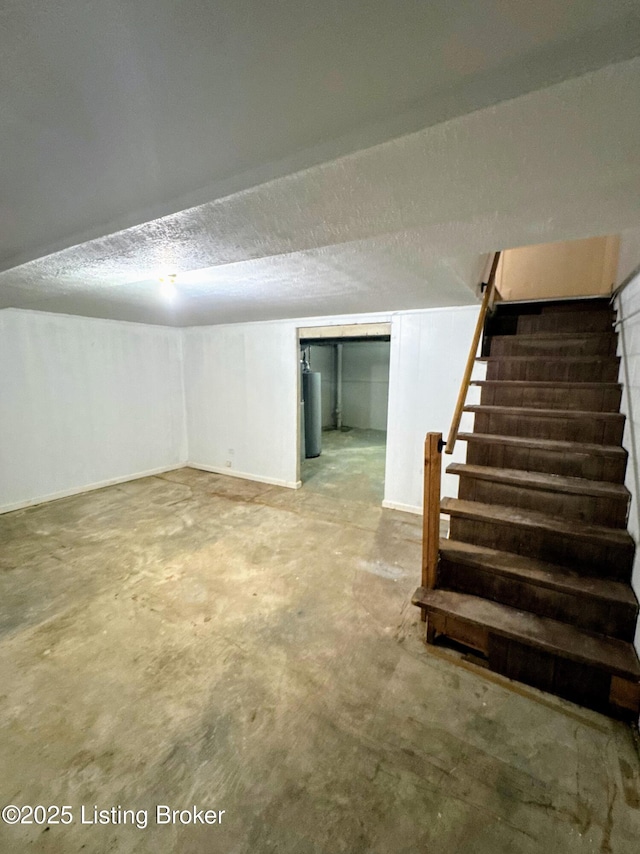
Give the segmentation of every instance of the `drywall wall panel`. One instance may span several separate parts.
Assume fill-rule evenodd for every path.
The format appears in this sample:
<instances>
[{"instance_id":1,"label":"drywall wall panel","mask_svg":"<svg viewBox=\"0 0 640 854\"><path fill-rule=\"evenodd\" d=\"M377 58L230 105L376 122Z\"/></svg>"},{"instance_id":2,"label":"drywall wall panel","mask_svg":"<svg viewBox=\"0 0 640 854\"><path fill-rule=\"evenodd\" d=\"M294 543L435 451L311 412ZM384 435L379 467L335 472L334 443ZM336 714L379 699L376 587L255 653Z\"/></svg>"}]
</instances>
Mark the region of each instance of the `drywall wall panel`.
<instances>
[{"instance_id":1,"label":"drywall wall panel","mask_svg":"<svg viewBox=\"0 0 640 854\"><path fill-rule=\"evenodd\" d=\"M343 348L343 392L342 396L343 424L350 427L387 431L390 346L389 342L379 341L344 343Z\"/></svg>"},{"instance_id":2,"label":"drywall wall panel","mask_svg":"<svg viewBox=\"0 0 640 854\"><path fill-rule=\"evenodd\" d=\"M402 313L393 316L389 384L389 408L385 486L385 505L421 513L422 505L424 456L423 450L425 435L431 431L440 432L447 437L479 309L475 306ZM464 461L466 457L466 443L459 441L453 456L444 455L442 495L457 496L457 477L445 473L446 465L454 461ZM472 429L473 417L465 413L461 429ZM479 364L478 379L483 369Z\"/></svg>"},{"instance_id":3,"label":"drywall wall panel","mask_svg":"<svg viewBox=\"0 0 640 854\"><path fill-rule=\"evenodd\" d=\"M384 319L375 315L349 316L190 328L183 331L187 420L190 463L201 468L287 486L296 486L298 466L298 328L302 326L365 322ZM389 378L389 404L385 495L385 506L421 513L422 506L423 444L427 430L448 431L479 307L467 307L406 312L384 317L392 326ZM443 474L443 494L456 495L457 478ZM463 460L467 451L464 442L459 443L453 459ZM472 425L473 416L465 416L466 426Z\"/></svg>"},{"instance_id":4,"label":"drywall wall panel","mask_svg":"<svg viewBox=\"0 0 640 854\"><path fill-rule=\"evenodd\" d=\"M200 468L287 486L297 485L298 445L297 423L299 354L295 327L290 323L259 323L195 328L184 330L185 392L190 464Z\"/></svg>"},{"instance_id":5,"label":"drywall wall panel","mask_svg":"<svg viewBox=\"0 0 640 854\"><path fill-rule=\"evenodd\" d=\"M0 312L0 512L181 465L186 459L180 330L11 309Z\"/></svg>"},{"instance_id":6,"label":"drywall wall panel","mask_svg":"<svg viewBox=\"0 0 640 854\"><path fill-rule=\"evenodd\" d=\"M301 322L289 321L193 328L181 330L7 309L0 316L0 509L7 509L180 465L187 460L203 468L289 486L297 485L298 348L296 331ZM388 398L394 411L389 418L385 501L415 512L421 508L422 444L427 429L447 430L477 309L471 308L410 312L383 318L393 324ZM383 319L375 315L317 318L317 324L338 324ZM455 478L445 477L449 494L454 494Z\"/></svg>"},{"instance_id":7,"label":"drywall wall panel","mask_svg":"<svg viewBox=\"0 0 640 854\"><path fill-rule=\"evenodd\" d=\"M620 381L623 385L622 410L626 416L623 444L628 453L626 484L631 494L631 502L628 520L628 528L636 543L636 551L632 578L632 582L636 595L640 598L640 523L640 270L640 229L623 233L621 240L621 259L619 279L628 283L616 299L619 332L618 351L621 358ZM636 648L640 654L640 626L636 632Z\"/></svg>"},{"instance_id":8,"label":"drywall wall panel","mask_svg":"<svg viewBox=\"0 0 640 854\"><path fill-rule=\"evenodd\" d=\"M620 245L618 265L617 285L621 286L625 283L629 282L640 273L640 226L639 228L626 230L621 233L620 238Z\"/></svg>"},{"instance_id":9,"label":"drywall wall panel","mask_svg":"<svg viewBox=\"0 0 640 854\"><path fill-rule=\"evenodd\" d=\"M355 314L252 323L192 327L183 330L185 395L190 464L203 469L291 487L298 486L299 343L297 331L301 328L390 321L389 313Z\"/></svg>"}]
</instances>

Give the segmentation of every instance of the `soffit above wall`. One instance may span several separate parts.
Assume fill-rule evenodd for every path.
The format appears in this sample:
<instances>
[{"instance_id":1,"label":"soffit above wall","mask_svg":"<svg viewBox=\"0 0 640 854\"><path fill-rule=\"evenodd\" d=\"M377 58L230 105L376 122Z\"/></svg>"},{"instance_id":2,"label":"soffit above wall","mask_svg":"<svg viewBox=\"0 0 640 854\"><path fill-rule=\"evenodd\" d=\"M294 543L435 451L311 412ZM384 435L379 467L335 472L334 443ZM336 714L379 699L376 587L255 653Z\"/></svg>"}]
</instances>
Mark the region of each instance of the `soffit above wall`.
<instances>
[{"instance_id":1,"label":"soffit above wall","mask_svg":"<svg viewBox=\"0 0 640 854\"><path fill-rule=\"evenodd\" d=\"M2 7L0 36L1 112L4 121L0 169L0 262L4 267L211 200L484 107L636 55L640 45L640 9L630 0L529 0L524 4L505 0L429 0L324 0L152 0L87 2L83 0L11 0Z\"/></svg>"},{"instance_id":2,"label":"soffit above wall","mask_svg":"<svg viewBox=\"0 0 640 854\"><path fill-rule=\"evenodd\" d=\"M616 232L640 222L640 165L637 159L640 118L636 105L640 79L640 59L632 60L542 90L190 209L47 256L0 274L0 305L175 325L190 325L410 309L472 303L483 266L482 254L494 249ZM158 299L158 270L162 265L178 272L179 301L166 306Z\"/></svg>"}]
</instances>

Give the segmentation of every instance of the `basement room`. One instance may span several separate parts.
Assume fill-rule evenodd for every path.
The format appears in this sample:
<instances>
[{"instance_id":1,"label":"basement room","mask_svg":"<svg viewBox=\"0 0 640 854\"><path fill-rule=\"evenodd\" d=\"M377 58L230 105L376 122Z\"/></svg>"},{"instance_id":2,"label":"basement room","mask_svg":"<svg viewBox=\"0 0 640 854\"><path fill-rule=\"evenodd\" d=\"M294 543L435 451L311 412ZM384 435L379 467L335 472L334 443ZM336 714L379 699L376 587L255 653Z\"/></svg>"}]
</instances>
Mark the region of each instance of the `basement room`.
<instances>
[{"instance_id":1,"label":"basement room","mask_svg":"<svg viewBox=\"0 0 640 854\"><path fill-rule=\"evenodd\" d=\"M303 854L637 854L640 836L640 159L640 6L623 0L476 2L232 0L55 0L54 4L4 3L1 28L0 289L0 853Z\"/></svg>"}]
</instances>

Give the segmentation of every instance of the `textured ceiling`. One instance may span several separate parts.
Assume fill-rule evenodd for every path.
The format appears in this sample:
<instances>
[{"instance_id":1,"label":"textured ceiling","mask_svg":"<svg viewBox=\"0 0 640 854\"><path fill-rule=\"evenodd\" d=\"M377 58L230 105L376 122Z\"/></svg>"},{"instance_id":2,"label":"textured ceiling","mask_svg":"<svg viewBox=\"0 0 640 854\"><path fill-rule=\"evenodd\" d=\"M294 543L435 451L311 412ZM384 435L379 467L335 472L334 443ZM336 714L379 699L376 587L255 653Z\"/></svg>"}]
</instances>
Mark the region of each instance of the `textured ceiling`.
<instances>
[{"instance_id":1,"label":"textured ceiling","mask_svg":"<svg viewBox=\"0 0 640 854\"><path fill-rule=\"evenodd\" d=\"M22 1L2 4L2 158L0 162L0 251L7 271L0 275L0 305L172 324L205 323L457 304L470 301L482 253L499 247L613 231L638 223L639 60L624 62L521 97L517 95L634 53L640 46L638 3L538 0L521 5L503 0L419 3L403 0L363 3L250 0L119 3L69 0L48 4ZM159 271L178 271L179 298L169 307L158 300Z\"/></svg>"}]
</instances>

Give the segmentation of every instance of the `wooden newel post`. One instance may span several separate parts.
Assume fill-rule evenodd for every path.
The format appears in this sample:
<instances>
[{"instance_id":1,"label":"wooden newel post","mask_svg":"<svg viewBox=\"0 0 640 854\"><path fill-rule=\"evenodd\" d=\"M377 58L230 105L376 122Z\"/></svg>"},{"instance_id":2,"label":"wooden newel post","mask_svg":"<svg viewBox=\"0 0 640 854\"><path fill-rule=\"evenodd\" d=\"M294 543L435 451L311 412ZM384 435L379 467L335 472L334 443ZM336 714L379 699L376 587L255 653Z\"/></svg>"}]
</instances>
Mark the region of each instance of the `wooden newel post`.
<instances>
[{"instance_id":1,"label":"wooden newel post","mask_svg":"<svg viewBox=\"0 0 640 854\"><path fill-rule=\"evenodd\" d=\"M428 433L425 440L424 494L423 511L423 544L422 567L422 586L428 589L434 589L436 581L439 547L441 468L443 443L441 433ZM422 620L426 621L426 612L422 610Z\"/></svg>"}]
</instances>

